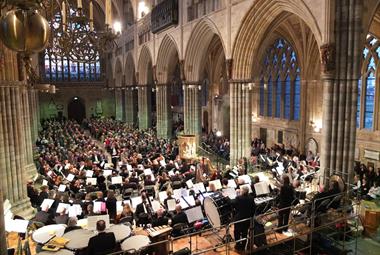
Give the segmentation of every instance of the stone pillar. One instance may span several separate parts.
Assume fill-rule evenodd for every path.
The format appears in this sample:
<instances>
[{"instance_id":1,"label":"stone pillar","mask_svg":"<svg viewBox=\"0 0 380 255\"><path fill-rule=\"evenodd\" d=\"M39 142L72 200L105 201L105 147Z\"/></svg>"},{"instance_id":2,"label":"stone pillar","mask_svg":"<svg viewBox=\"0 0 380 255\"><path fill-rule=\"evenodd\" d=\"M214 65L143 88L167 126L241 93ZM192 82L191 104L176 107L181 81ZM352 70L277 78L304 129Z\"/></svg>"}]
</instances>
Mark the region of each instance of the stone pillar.
<instances>
[{"instance_id":1,"label":"stone pillar","mask_svg":"<svg viewBox=\"0 0 380 255\"><path fill-rule=\"evenodd\" d=\"M121 88L117 87L116 86L114 91L115 103L115 119L119 121L122 121L123 119L122 99L122 92Z\"/></svg>"},{"instance_id":2,"label":"stone pillar","mask_svg":"<svg viewBox=\"0 0 380 255\"><path fill-rule=\"evenodd\" d=\"M30 111L28 111L32 108L32 104L29 100L29 90L31 90L25 87L20 90L21 94L22 104L22 113L24 126L25 144L25 148L24 146L25 151L26 159L25 171L28 179L33 179L37 173L33 157L33 153L32 130L32 124L30 116Z\"/></svg>"},{"instance_id":3,"label":"stone pillar","mask_svg":"<svg viewBox=\"0 0 380 255\"><path fill-rule=\"evenodd\" d=\"M27 217L31 214L32 210L26 190L26 182L28 178L27 170L31 167L28 161L32 158L27 155L26 142L26 137L28 132L25 128L24 118L25 112L23 106L23 92L25 84L23 82L7 81L0 81L0 110L1 114L0 131L0 158L0 167L2 183L4 192L11 203L13 213Z\"/></svg>"},{"instance_id":4,"label":"stone pillar","mask_svg":"<svg viewBox=\"0 0 380 255\"><path fill-rule=\"evenodd\" d=\"M335 171L339 173L344 173L343 177L352 178L356 137L356 116L357 94L358 79L360 76L360 63L363 45L361 39L362 1L336 1L335 26L335 44L329 44L321 46L322 78L324 87L323 90L323 123L322 136L321 167L322 173L326 177Z\"/></svg>"},{"instance_id":5,"label":"stone pillar","mask_svg":"<svg viewBox=\"0 0 380 255\"><path fill-rule=\"evenodd\" d=\"M239 159L243 157L250 157L251 132L251 100L250 100L252 85L249 81L232 81L230 85L230 153L230 165L236 165Z\"/></svg>"},{"instance_id":6,"label":"stone pillar","mask_svg":"<svg viewBox=\"0 0 380 255\"><path fill-rule=\"evenodd\" d=\"M38 125L39 121L38 106L38 100L37 102L38 96L38 91L34 89L29 89L28 92L29 99L29 103L30 107L29 107L31 126L31 135L32 143L34 144L36 141L38 137L38 133L39 129Z\"/></svg>"},{"instance_id":7,"label":"stone pillar","mask_svg":"<svg viewBox=\"0 0 380 255\"><path fill-rule=\"evenodd\" d=\"M125 92L125 119L127 124L131 126L135 125L136 123L136 114L137 110L136 107L137 103L135 99L134 94L135 89L134 86L127 86Z\"/></svg>"},{"instance_id":8,"label":"stone pillar","mask_svg":"<svg viewBox=\"0 0 380 255\"><path fill-rule=\"evenodd\" d=\"M151 127L151 110L150 112L151 106L151 95L150 86L146 85L139 85L138 88L138 109L139 129L143 130Z\"/></svg>"},{"instance_id":9,"label":"stone pillar","mask_svg":"<svg viewBox=\"0 0 380 255\"><path fill-rule=\"evenodd\" d=\"M156 100L157 104L157 133L158 137L163 138L170 138L172 133L172 120L170 104L170 84L157 84Z\"/></svg>"},{"instance_id":10,"label":"stone pillar","mask_svg":"<svg viewBox=\"0 0 380 255\"><path fill-rule=\"evenodd\" d=\"M7 255L7 247L5 231L4 213L3 199L4 199L1 185L0 187L0 255Z\"/></svg>"},{"instance_id":11,"label":"stone pillar","mask_svg":"<svg viewBox=\"0 0 380 255\"><path fill-rule=\"evenodd\" d=\"M184 91L184 133L187 135L196 135L198 142L202 133L201 126L201 112L200 97L200 93L199 84L194 84L188 83L183 85Z\"/></svg>"}]
</instances>

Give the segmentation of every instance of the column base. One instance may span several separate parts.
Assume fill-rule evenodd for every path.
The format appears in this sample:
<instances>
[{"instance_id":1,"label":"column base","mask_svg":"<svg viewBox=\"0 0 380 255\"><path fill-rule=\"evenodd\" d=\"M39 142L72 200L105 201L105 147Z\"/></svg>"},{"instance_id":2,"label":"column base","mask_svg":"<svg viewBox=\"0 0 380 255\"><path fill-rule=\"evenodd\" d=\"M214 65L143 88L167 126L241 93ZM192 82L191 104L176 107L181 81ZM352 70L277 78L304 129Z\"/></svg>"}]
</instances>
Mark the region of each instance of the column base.
<instances>
[{"instance_id":1,"label":"column base","mask_svg":"<svg viewBox=\"0 0 380 255\"><path fill-rule=\"evenodd\" d=\"M28 180L34 180L37 176L38 175L36 167L34 163L32 164L26 165L24 169L25 172Z\"/></svg>"},{"instance_id":2,"label":"column base","mask_svg":"<svg viewBox=\"0 0 380 255\"><path fill-rule=\"evenodd\" d=\"M26 219L30 219L34 217L35 213L35 209L31 206L30 199L28 198L26 198L11 204L12 206L11 210L14 215L18 215Z\"/></svg>"}]
</instances>

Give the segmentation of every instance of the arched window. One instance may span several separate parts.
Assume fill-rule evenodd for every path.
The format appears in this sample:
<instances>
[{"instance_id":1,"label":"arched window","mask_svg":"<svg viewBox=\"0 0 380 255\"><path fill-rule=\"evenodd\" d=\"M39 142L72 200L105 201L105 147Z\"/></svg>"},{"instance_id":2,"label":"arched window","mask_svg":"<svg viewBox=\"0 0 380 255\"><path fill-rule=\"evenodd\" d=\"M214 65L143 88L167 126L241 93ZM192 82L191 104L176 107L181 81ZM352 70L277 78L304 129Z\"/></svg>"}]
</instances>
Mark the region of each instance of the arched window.
<instances>
[{"instance_id":1,"label":"arched window","mask_svg":"<svg viewBox=\"0 0 380 255\"><path fill-rule=\"evenodd\" d=\"M97 56L93 60L86 59L78 61L72 54L70 58L63 54L59 54L53 50L55 48L47 48L42 55L43 61L42 67L44 68L42 75L45 81L50 82L72 82L95 81L100 81L102 77L101 76L101 68L99 52L96 51L94 56ZM60 15L56 15L54 20L53 27L60 27ZM91 48L91 45L87 46ZM89 27L86 28L89 30ZM94 49L95 52L95 46Z\"/></svg>"},{"instance_id":2,"label":"arched window","mask_svg":"<svg viewBox=\"0 0 380 255\"><path fill-rule=\"evenodd\" d=\"M260 78L260 115L266 117L273 117L283 119L296 120L300 120L301 86L300 70L295 52L289 43L282 38L275 40L274 44L269 47L264 58L263 67Z\"/></svg>"},{"instance_id":3,"label":"arched window","mask_svg":"<svg viewBox=\"0 0 380 255\"><path fill-rule=\"evenodd\" d=\"M375 118L374 114L375 104L377 72L377 67L379 62L380 54L380 43L379 39L374 36L369 34L366 41L365 46L363 50L363 64L362 68L361 75L358 82L358 89L357 116L356 118L357 128L371 129L375 129Z\"/></svg>"}]
</instances>

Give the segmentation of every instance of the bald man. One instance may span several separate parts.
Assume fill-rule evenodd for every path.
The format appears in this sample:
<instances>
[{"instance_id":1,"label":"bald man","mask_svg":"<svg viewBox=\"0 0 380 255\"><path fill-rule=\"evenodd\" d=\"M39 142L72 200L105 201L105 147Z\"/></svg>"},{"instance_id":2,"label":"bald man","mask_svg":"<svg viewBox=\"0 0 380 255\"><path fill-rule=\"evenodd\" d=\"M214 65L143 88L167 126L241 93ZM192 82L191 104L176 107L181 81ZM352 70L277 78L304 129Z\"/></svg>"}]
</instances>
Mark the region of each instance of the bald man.
<instances>
[{"instance_id":1,"label":"bald man","mask_svg":"<svg viewBox=\"0 0 380 255\"><path fill-rule=\"evenodd\" d=\"M157 212L157 218L154 219L152 223L152 227L157 227L161 226L168 225L168 219L165 215L164 217L165 211L163 208L160 208Z\"/></svg>"}]
</instances>

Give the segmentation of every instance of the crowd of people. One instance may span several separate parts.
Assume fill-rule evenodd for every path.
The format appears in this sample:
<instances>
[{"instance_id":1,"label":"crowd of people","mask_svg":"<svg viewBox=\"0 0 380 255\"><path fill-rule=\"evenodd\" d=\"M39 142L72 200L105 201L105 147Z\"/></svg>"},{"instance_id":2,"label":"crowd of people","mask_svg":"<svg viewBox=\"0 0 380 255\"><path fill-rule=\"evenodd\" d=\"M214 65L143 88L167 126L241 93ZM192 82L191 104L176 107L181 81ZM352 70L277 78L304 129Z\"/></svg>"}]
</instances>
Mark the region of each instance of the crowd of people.
<instances>
[{"instance_id":1,"label":"crowd of people","mask_svg":"<svg viewBox=\"0 0 380 255\"><path fill-rule=\"evenodd\" d=\"M230 143L228 138L218 134L218 131L214 130L209 133L202 136L202 142L204 146L208 149L212 150L215 153L220 157L226 159L224 160L229 160L230 156Z\"/></svg>"},{"instance_id":2,"label":"crowd of people","mask_svg":"<svg viewBox=\"0 0 380 255\"><path fill-rule=\"evenodd\" d=\"M354 169L355 174L354 179L354 188L359 196L367 200L371 200L375 199L380 198L380 167L375 170L373 166L365 166L365 164L358 162L356 162Z\"/></svg>"},{"instance_id":3,"label":"crowd of people","mask_svg":"<svg viewBox=\"0 0 380 255\"><path fill-rule=\"evenodd\" d=\"M177 236L201 227L210 227L203 205L202 208L204 217L195 222L188 222L185 207L201 206L205 198L203 193L195 190L192 184L203 183L207 192L226 195L230 209L229 221L240 220L265 212L262 207L255 205L254 200L257 196L254 185L263 181L257 176L248 180L238 177L247 174L249 159L242 159L237 166L227 167L224 172L214 168L211 163L203 158L191 160L183 160L178 156L179 148L175 139L159 139L153 130L138 130L111 119L90 119L80 125L72 121L45 121L37 143L39 157L37 163L39 173L43 176L43 182L38 193L32 181L28 182L28 194L34 207L38 209L35 220L44 224L67 224L67 231L78 229L77 220L95 215L108 214L112 223L128 223L132 226L158 226L169 225L173 226L172 235ZM268 149L260 139L253 139L252 144L252 162L262 165L265 170L269 170L277 180L277 185L268 187L275 198L275 206L280 209L278 221L279 231L287 231L290 208L299 197L296 191L301 182L308 181L307 176L318 171L319 157L310 152L306 155L302 155L295 148L276 145ZM249 227L247 224L236 224L234 231L234 239L238 240L245 237ZM321 199L340 192L335 183L322 190L316 198ZM185 206L176 190L188 190L187 196L193 197L194 204ZM231 179L236 184L233 188L237 196L232 198L222 192L230 187ZM80 212L72 216L66 207L59 204L76 205L80 208ZM256 222L255 230L259 232L263 231L263 226ZM245 242L237 242L236 249L244 249ZM43 202L48 198L54 202L48 206ZM265 244L265 240L257 240L256 246ZM168 200L175 199L175 206L170 206ZM363 173L363 179L371 175L370 171ZM221 187L217 188L214 181L220 180ZM378 172L370 180L376 183ZM164 192L165 198L161 197Z\"/></svg>"}]
</instances>

